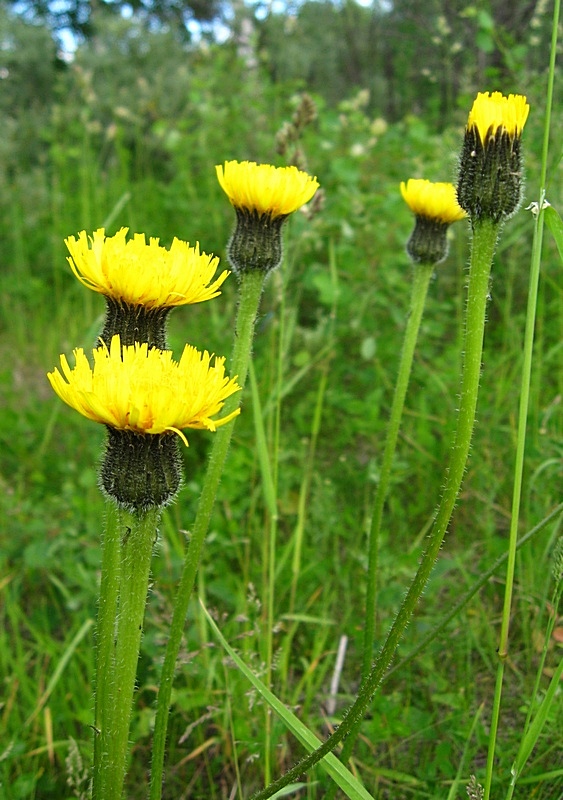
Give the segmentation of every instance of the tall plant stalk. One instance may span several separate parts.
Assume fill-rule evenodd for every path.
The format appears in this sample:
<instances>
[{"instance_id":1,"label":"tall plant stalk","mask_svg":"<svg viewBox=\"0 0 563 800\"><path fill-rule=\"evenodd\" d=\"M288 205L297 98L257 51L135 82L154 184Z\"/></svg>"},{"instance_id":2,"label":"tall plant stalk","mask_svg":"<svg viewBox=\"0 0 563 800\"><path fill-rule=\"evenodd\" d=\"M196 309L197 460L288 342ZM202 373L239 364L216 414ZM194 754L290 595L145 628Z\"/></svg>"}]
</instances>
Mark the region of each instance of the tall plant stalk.
<instances>
[{"instance_id":1,"label":"tall plant stalk","mask_svg":"<svg viewBox=\"0 0 563 800\"><path fill-rule=\"evenodd\" d=\"M205 479L175 600L172 620L160 680L154 733L149 800L160 800L162 793L163 771L167 729L172 688L176 662L181 644L189 603L191 598L205 538L207 533L217 491L234 429L234 421L216 430ZM238 384L244 389L250 361L255 322L266 274L259 271L250 271L242 274L240 278L239 304L235 329L234 347L230 366L231 374L237 375ZM239 399L231 397L225 403L224 409L226 415L236 408Z\"/></svg>"},{"instance_id":2,"label":"tall plant stalk","mask_svg":"<svg viewBox=\"0 0 563 800\"><path fill-rule=\"evenodd\" d=\"M499 657L493 702L484 789L484 800L489 800L491 790L500 713L505 664L508 657L510 617L511 613L516 557L516 550L524 464L524 458L530 391L535 326L544 224L544 204L546 191L547 169L553 96L559 15L561 2L557 0L554 5L550 59L546 100L539 193L533 240L524 343L524 354L521 380L516 452L514 469L513 490L504 601L498 652Z\"/></svg>"},{"instance_id":3,"label":"tall plant stalk","mask_svg":"<svg viewBox=\"0 0 563 800\"><path fill-rule=\"evenodd\" d=\"M102 566L102 586L108 593L100 602L97 693L96 702L96 761L93 786L93 800L121 800L127 764L130 721L149 579L151 558L161 511L158 507L146 511L128 512L122 509L109 510Z\"/></svg>"},{"instance_id":4,"label":"tall plant stalk","mask_svg":"<svg viewBox=\"0 0 563 800\"><path fill-rule=\"evenodd\" d=\"M400 640L427 583L443 542L461 485L468 457L474 424L479 388L485 321L491 267L499 226L487 219L474 224L464 334L464 359L457 425L443 493L419 568L371 670L361 686L356 700L344 717L339 727L319 748L302 759L297 765L267 787L252 796L252 800L265 800L301 776L346 738L364 716L380 683L392 660Z\"/></svg>"},{"instance_id":5,"label":"tall plant stalk","mask_svg":"<svg viewBox=\"0 0 563 800\"><path fill-rule=\"evenodd\" d=\"M376 624L376 612L379 548L384 505L387 498L398 437L412 366L415 349L427 295L429 283L434 270L434 264L418 264L413 267L413 277L409 310L388 426L378 485L374 503L368 541L368 552L366 614L363 646L362 679L366 680L372 666ZM361 718L346 740L340 757L345 764L353 751L361 723Z\"/></svg>"},{"instance_id":6,"label":"tall plant stalk","mask_svg":"<svg viewBox=\"0 0 563 800\"><path fill-rule=\"evenodd\" d=\"M105 529L102 538L102 556L100 594L96 634L97 638L96 664L95 719L94 755L93 796L94 800L101 796L102 765L107 759L102 746L102 732L105 728L105 720L111 709L115 631L119 595L120 563L120 527L119 523L120 513L115 503L107 502Z\"/></svg>"},{"instance_id":7,"label":"tall plant stalk","mask_svg":"<svg viewBox=\"0 0 563 800\"><path fill-rule=\"evenodd\" d=\"M366 610L366 621L364 634L362 678L366 678L371 668L375 635L378 564L379 545L384 504L387 498L396 446L412 367L414 353L425 304L429 283L434 270L434 264L422 264L413 266L413 277L410 304L394 394L391 409L378 486L375 498L369 535Z\"/></svg>"}]
</instances>

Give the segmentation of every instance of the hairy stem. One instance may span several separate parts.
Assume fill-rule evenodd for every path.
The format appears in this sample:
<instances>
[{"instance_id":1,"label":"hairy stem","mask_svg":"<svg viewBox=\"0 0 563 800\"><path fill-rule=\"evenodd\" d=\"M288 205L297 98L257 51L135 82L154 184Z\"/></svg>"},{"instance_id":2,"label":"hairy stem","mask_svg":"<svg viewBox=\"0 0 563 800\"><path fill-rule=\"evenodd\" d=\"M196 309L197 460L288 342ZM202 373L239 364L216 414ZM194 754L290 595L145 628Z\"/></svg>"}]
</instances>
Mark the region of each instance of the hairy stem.
<instances>
[{"instance_id":1,"label":"hairy stem","mask_svg":"<svg viewBox=\"0 0 563 800\"><path fill-rule=\"evenodd\" d=\"M475 417L479 386L487 300L488 296L490 271L499 227L486 219L474 224L464 335L464 361L456 432L442 497L421 563L382 648L366 679L362 683L356 700L346 714L337 730L316 750L302 759L297 765L267 787L252 796L252 800L265 800L306 772L339 744L355 727L364 716L379 685L392 660L402 636L428 580L442 545L462 482L470 447Z\"/></svg>"},{"instance_id":2,"label":"hairy stem","mask_svg":"<svg viewBox=\"0 0 563 800\"><path fill-rule=\"evenodd\" d=\"M185 622L203 547L234 427L234 420L216 430L205 480L186 556L183 571L177 591L158 693L151 769L150 800L160 800L162 793L163 770L170 701L176 662L181 643ZM236 375L240 386L244 387L250 361L255 322L265 278L265 273L258 271L249 271L241 274L239 304L235 332L235 340L230 369L232 376ZM232 412L240 401L237 394L227 399L224 409L225 414Z\"/></svg>"}]
</instances>

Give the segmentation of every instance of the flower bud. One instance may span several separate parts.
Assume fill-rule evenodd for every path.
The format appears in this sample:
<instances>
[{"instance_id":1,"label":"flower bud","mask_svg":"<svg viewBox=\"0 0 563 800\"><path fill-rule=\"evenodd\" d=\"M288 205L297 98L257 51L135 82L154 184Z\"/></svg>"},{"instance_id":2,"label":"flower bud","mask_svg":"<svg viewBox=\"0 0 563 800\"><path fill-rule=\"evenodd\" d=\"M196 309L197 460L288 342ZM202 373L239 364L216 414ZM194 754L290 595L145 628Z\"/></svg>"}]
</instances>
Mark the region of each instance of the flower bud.
<instances>
[{"instance_id":1,"label":"flower bud","mask_svg":"<svg viewBox=\"0 0 563 800\"><path fill-rule=\"evenodd\" d=\"M457 194L460 206L467 211L473 222L483 219L488 219L497 224L514 213L521 202L522 182L521 134L529 112L529 107L524 96L512 95L505 97L499 92L479 93L469 114L460 161Z\"/></svg>"}]
</instances>

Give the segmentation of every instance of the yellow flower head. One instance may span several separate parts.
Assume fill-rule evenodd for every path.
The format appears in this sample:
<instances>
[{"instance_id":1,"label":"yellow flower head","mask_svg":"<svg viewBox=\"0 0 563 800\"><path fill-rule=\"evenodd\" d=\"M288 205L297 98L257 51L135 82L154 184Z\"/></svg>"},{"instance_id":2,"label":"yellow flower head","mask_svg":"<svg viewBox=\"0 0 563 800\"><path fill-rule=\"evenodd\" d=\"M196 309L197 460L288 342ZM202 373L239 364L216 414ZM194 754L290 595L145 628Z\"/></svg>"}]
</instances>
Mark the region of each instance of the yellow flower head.
<instances>
[{"instance_id":1,"label":"yellow flower head","mask_svg":"<svg viewBox=\"0 0 563 800\"><path fill-rule=\"evenodd\" d=\"M146 343L123 347L117 334L112 339L109 349L104 346L93 350L94 364L92 368L82 349L74 349L75 367L71 369L64 354L60 356L62 375L57 368L47 376L54 390L62 400L87 418L119 430L128 430L140 434L177 433L187 446L187 441L181 430L187 428L215 430L229 421L239 413L239 409L220 419L212 419L222 408L226 399L240 388L235 380L224 375L224 358L213 358L206 350L203 354L187 344L178 363L173 360L171 351L149 349Z\"/></svg>"},{"instance_id":2,"label":"yellow flower head","mask_svg":"<svg viewBox=\"0 0 563 800\"><path fill-rule=\"evenodd\" d=\"M436 183L423 179L410 179L406 182L401 182L400 187L402 196L406 203L414 214L447 225L465 218L467 214L458 204L455 186L450 183Z\"/></svg>"},{"instance_id":3,"label":"yellow flower head","mask_svg":"<svg viewBox=\"0 0 563 800\"><path fill-rule=\"evenodd\" d=\"M277 168L271 165L264 165L246 161L230 161L216 167L217 175L220 184L234 207L241 210L254 211L261 215L268 215L272 218L289 215L311 200L319 186L317 180L294 166Z\"/></svg>"},{"instance_id":4,"label":"yellow flower head","mask_svg":"<svg viewBox=\"0 0 563 800\"><path fill-rule=\"evenodd\" d=\"M483 145L485 145L489 137L499 131L505 131L510 138L517 138L521 136L530 109L525 96L511 94L507 97L498 92L488 93L478 93L468 117L467 129L475 128Z\"/></svg>"},{"instance_id":5,"label":"yellow flower head","mask_svg":"<svg viewBox=\"0 0 563 800\"><path fill-rule=\"evenodd\" d=\"M191 248L188 243L175 238L169 250L159 245L158 238L151 238L147 244L144 234L135 234L132 239L126 241L127 228L123 228L114 236L106 237L104 229L100 228L89 238L83 230L76 239L73 235L65 240L70 255L68 261L76 277L87 287L119 302L150 308L162 308L196 303L211 299L220 294L219 289L229 273L226 269L214 282L210 283L216 271L219 258L199 252L199 244Z\"/></svg>"},{"instance_id":6,"label":"yellow flower head","mask_svg":"<svg viewBox=\"0 0 563 800\"><path fill-rule=\"evenodd\" d=\"M436 183L423 179L410 179L406 182L401 182L400 187L403 198L415 216L415 225L407 244L407 252L415 264L437 265L446 258L448 251L447 231L450 224L466 217L466 213L458 204L455 187L449 183Z\"/></svg>"},{"instance_id":7,"label":"yellow flower head","mask_svg":"<svg viewBox=\"0 0 563 800\"><path fill-rule=\"evenodd\" d=\"M500 92L478 94L470 111L460 158L457 197L460 205L470 216L472 226L486 220L498 225L511 216L519 207L522 197L522 185L523 163L521 151L521 134L529 113L529 107L524 96L520 95L503 96Z\"/></svg>"}]
</instances>

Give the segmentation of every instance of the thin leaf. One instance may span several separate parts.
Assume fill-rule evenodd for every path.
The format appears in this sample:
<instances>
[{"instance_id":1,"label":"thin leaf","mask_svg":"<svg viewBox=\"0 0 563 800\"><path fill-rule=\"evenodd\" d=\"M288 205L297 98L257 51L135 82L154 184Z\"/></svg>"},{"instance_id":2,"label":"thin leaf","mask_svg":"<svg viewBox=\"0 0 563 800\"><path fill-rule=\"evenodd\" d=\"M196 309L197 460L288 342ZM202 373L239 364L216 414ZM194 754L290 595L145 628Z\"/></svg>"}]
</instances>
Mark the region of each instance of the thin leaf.
<instances>
[{"instance_id":1,"label":"thin leaf","mask_svg":"<svg viewBox=\"0 0 563 800\"><path fill-rule=\"evenodd\" d=\"M82 640L94 623L93 619L87 619L83 624L70 643L63 654L45 690L37 703L36 707L26 721L25 726L29 725L39 713L48 700L53 690L57 684L64 670L78 645Z\"/></svg>"},{"instance_id":2,"label":"thin leaf","mask_svg":"<svg viewBox=\"0 0 563 800\"><path fill-rule=\"evenodd\" d=\"M542 701L538 711L527 732L522 742L517 756L512 768L513 780L515 784L537 742L546 721L560 683L561 677L563 673L563 659L562 659L552 677L547 691Z\"/></svg>"},{"instance_id":3,"label":"thin leaf","mask_svg":"<svg viewBox=\"0 0 563 800\"><path fill-rule=\"evenodd\" d=\"M544 209L544 217L546 224L550 231L555 241L561 259L563 262L563 221L557 211L550 205Z\"/></svg>"},{"instance_id":4,"label":"thin leaf","mask_svg":"<svg viewBox=\"0 0 563 800\"><path fill-rule=\"evenodd\" d=\"M308 751L312 751L318 748L322 743L254 674L230 646L200 600L200 604L209 624L220 643L244 675L252 684L272 709L282 720L288 728ZM350 772L333 754L329 754L319 763L351 800L374 800L373 796L368 792Z\"/></svg>"}]
</instances>

